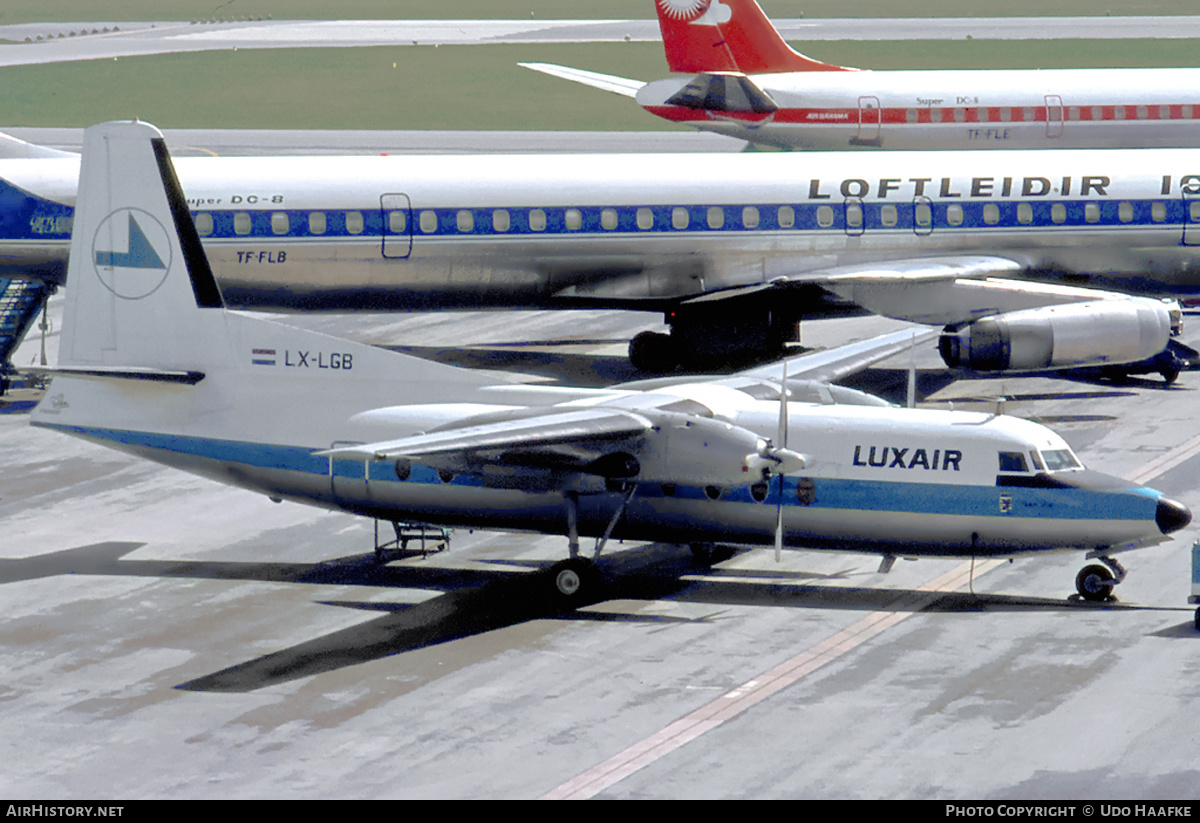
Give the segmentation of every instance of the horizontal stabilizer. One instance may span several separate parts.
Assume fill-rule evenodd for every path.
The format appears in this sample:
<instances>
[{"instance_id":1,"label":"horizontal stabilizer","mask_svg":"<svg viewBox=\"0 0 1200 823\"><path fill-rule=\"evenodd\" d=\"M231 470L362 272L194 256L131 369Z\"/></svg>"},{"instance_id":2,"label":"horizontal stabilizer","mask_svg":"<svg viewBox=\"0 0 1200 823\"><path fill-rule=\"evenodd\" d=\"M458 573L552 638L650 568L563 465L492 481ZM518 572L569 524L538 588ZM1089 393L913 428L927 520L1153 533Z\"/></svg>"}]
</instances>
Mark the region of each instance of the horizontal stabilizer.
<instances>
[{"instance_id":1,"label":"horizontal stabilizer","mask_svg":"<svg viewBox=\"0 0 1200 823\"><path fill-rule=\"evenodd\" d=\"M30 373L50 376L61 375L92 378L137 380L195 385L204 379L205 375L202 371L186 370L166 370L162 369L105 367L36 367L25 369Z\"/></svg>"},{"instance_id":2,"label":"horizontal stabilizer","mask_svg":"<svg viewBox=\"0 0 1200 823\"><path fill-rule=\"evenodd\" d=\"M646 84L641 81L551 64L536 63L519 63L520 66L571 81L580 83L627 97L635 97L637 91Z\"/></svg>"}]
</instances>

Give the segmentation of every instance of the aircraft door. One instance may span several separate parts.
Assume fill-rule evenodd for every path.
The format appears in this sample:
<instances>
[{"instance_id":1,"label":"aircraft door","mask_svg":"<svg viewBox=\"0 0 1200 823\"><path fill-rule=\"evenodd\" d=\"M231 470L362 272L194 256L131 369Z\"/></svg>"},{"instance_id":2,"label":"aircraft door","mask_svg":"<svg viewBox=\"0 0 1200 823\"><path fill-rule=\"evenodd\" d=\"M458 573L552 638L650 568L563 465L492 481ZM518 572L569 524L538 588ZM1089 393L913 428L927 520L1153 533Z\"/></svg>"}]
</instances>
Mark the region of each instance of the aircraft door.
<instances>
[{"instance_id":1,"label":"aircraft door","mask_svg":"<svg viewBox=\"0 0 1200 823\"><path fill-rule=\"evenodd\" d=\"M1061 95L1045 95L1046 121L1046 138L1058 138L1062 136L1064 125L1064 110Z\"/></svg>"},{"instance_id":2,"label":"aircraft door","mask_svg":"<svg viewBox=\"0 0 1200 823\"><path fill-rule=\"evenodd\" d=\"M880 145L881 114L880 103L876 96L863 96L858 98L858 133L852 142L856 144L869 145Z\"/></svg>"},{"instance_id":3,"label":"aircraft door","mask_svg":"<svg viewBox=\"0 0 1200 823\"><path fill-rule=\"evenodd\" d=\"M366 503L370 498L369 463L360 458L336 458L331 455L328 459L328 469L330 480L330 490L336 501L343 504ZM332 449L362 444L354 441L336 441L331 444Z\"/></svg>"},{"instance_id":4,"label":"aircraft door","mask_svg":"<svg viewBox=\"0 0 1200 823\"><path fill-rule=\"evenodd\" d=\"M1200 246L1200 184L1182 186L1183 210L1183 223L1182 244L1190 246Z\"/></svg>"},{"instance_id":5,"label":"aircraft door","mask_svg":"<svg viewBox=\"0 0 1200 823\"><path fill-rule=\"evenodd\" d=\"M406 259L411 255L413 232L413 217L410 198L404 193L391 193L381 195L382 241L382 257L393 259Z\"/></svg>"}]
</instances>

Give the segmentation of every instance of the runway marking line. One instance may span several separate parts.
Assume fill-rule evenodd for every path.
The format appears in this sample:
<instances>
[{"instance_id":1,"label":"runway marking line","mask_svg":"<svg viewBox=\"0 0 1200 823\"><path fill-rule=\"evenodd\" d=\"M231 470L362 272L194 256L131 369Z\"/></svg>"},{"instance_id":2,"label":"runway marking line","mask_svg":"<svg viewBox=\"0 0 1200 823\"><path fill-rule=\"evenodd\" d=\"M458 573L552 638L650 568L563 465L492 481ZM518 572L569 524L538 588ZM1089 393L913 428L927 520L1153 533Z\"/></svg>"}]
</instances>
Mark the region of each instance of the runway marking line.
<instances>
[{"instance_id":1,"label":"runway marking line","mask_svg":"<svg viewBox=\"0 0 1200 823\"><path fill-rule=\"evenodd\" d=\"M891 610L874 612L761 675L737 687L596 766L546 793L540 799L588 799L745 711L775 693L816 671L930 605L939 595L959 589L970 581L1003 564L1003 558L975 562L973 574L970 560L915 590L926 594L903 596L893 603ZM1200 452L1200 434L1124 476L1127 481L1143 485Z\"/></svg>"},{"instance_id":2,"label":"runway marking line","mask_svg":"<svg viewBox=\"0 0 1200 823\"><path fill-rule=\"evenodd\" d=\"M955 590L968 583L972 564L968 561L917 589L921 596L904 595L893 604L893 610L874 612L752 680L734 689L586 772L552 790L540 799L587 799L728 720L742 713L773 694L817 670L912 615L921 611L943 593ZM975 563L975 576L980 575L1004 562L1000 559Z\"/></svg>"}]
</instances>

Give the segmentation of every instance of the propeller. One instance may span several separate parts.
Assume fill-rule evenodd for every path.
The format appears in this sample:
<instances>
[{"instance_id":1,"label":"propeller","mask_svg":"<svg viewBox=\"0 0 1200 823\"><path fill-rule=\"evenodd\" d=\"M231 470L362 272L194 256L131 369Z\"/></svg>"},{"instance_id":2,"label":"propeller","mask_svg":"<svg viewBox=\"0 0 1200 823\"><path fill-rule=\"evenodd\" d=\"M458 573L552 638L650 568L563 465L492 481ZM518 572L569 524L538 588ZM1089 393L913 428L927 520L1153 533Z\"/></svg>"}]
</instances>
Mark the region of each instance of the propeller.
<instances>
[{"instance_id":1,"label":"propeller","mask_svg":"<svg viewBox=\"0 0 1200 823\"><path fill-rule=\"evenodd\" d=\"M787 453L788 427L788 406L787 357L782 361L782 371L780 387L780 394L778 432L778 442L780 451ZM781 463L778 469L779 489L775 535L775 562L780 563L782 556L783 530L783 511L784 477L787 472L787 467ZM799 468L803 468L804 460L801 456Z\"/></svg>"}]
</instances>

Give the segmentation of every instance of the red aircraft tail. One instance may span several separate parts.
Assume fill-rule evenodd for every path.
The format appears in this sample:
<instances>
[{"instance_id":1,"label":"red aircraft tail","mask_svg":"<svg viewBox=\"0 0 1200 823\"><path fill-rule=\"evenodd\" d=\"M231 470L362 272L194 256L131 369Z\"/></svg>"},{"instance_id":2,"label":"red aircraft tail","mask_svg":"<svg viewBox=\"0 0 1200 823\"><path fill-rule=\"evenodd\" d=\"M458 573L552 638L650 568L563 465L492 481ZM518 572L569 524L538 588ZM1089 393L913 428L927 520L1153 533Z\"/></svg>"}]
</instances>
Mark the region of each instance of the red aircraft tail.
<instances>
[{"instance_id":1,"label":"red aircraft tail","mask_svg":"<svg viewBox=\"0 0 1200 823\"><path fill-rule=\"evenodd\" d=\"M809 71L838 71L853 70L811 59L793 50L775 28L755 0L654 0L669 66L673 72L736 71L746 74Z\"/></svg>"}]
</instances>

